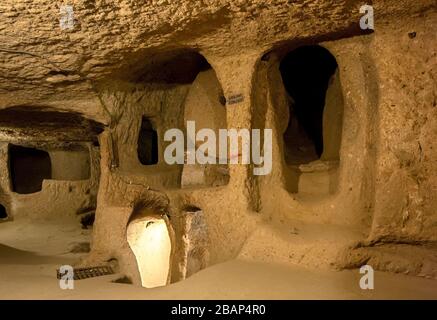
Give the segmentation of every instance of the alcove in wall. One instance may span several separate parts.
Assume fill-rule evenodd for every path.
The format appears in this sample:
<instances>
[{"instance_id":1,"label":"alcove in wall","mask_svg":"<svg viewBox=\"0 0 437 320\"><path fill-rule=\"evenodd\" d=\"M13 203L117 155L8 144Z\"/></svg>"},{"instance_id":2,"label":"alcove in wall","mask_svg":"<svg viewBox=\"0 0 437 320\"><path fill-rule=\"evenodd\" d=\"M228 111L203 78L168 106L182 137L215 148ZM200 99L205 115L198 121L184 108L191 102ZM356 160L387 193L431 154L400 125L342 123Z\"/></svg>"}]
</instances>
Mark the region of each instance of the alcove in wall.
<instances>
[{"instance_id":1,"label":"alcove in wall","mask_svg":"<svg viewBox=\"0 0 437 320\"><path fill-rule=\"evenodd\" d=\"M141 200L137 202L134 207L132 215L127 226L126 232L127 242L135 257L142 286L148 288L164 286L170 283L171 274L172 252L172 233L170 224L163 210L165 210L158 201Z\"/></svg>"},{"instance_id":2,"label":"alcove in wall","mask_svg":"<svg viewBox=\"0 0 437 320\"><path fill-rule=\"evenodd\" d=\"M22 194L28 194L38 192L42 190L42 184L44 179L51 179L52 175L52 167L50 157L47 151L15 145L9 145L9 165L12 191Z\"/></svg>"}]
</instances>

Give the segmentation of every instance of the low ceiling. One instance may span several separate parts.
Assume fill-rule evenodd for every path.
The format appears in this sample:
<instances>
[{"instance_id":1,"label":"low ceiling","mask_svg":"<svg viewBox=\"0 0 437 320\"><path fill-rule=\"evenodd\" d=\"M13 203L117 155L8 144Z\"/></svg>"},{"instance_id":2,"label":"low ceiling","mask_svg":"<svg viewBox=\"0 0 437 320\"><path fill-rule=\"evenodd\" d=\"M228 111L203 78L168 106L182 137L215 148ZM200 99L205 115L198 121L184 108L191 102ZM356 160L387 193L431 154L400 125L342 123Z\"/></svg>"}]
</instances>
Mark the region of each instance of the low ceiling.
<instances>
[{"instance_id":1,"label":"low ceiling","mask_svg":"<svg viewBox=\"0 0 437 320\"><path fill-rule=\"evenodd\" d=\"M315 41L325 35L325 40L333 40L351 35L350 30L356 30L361 16L359 9L365 2L358 0L208 0L201 1L183 0L135 0L101 1L79 0L73 1L74 29L60 29L60 3L49 0L30 1L26 0L2 0L0 4L0 109L20 105L49 105L64 108L74 108L78 101L82 102L81 108L99 116L101 106L95 91L95 83L133 74L135 79L137 70L148 70L160 53L175 49L190 48L202 52L208 59L257 52L261 55L281 43L288 42ZM367 2L373 5L380 25L386 21L403 21L404 17L420 14L435 7L435 0L373 0Z\"/></svg>"},{"instance_id":2,"label":"low ceiling","mask_svg":"<svg viewBox=\"0 0 437 320\"><path fill-rule=\"evenodd\" d=\"M45 141L49 140L60 141L96 141L97 137L103 130L103 125L97 122L85 118L77 113L55 111L51 109L37 108L28 108L24 106L21 107L11 108L0 110L0 139L4 141L19 139L22 140L30 140Z\"/></svg>"}]
</instances>

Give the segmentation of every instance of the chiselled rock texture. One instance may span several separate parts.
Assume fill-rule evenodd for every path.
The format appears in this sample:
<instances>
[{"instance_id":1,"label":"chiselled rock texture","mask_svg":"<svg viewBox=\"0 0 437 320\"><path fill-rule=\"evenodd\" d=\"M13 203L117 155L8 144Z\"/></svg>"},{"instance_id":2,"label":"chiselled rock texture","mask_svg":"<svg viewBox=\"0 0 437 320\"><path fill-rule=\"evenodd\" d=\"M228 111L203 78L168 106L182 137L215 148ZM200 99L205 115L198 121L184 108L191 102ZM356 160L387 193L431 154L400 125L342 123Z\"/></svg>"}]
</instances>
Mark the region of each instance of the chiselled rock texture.
<instances>
[{"instance_id":1,"label":"chiselled rock texture","mask_svg":"<svg viewBox=\"0 0 437 320\"><path fill-rule=\"evenodd\" d=\"M1 0L0 9L0 202L17 218L53 217L65 208L65 216L74 216L79 211L96 207L91 253L79 264L94 265L116 260L122 272L136 284L140 283L137 261L126 240L126 230L136 203L146 201L155 215L165 216L172 242L171 281L179 280L192 271L237 257L248 259L294 263L316 268L355 267L369 261L382 270L436 277L435 244L437 240L437 10L435 0L374 0L375 25L373 33L359 28L361 1L305 0L197 0L76 0L69 2L41 0ZM333 110L337 110L336 100L341 101L340 125L328 131L342 138L337 148L338 161L313 163L301 168L287 164L284 154L284 135L291 116L288 106L290 102L278 66L287 53L303 45L321 45L333 55L338 65L327 100ZM221 128L272 129L272 172L264 176L253 175L253 165L229 165L221 173L206 171L182 184L184 164L169 165L164 160L164 151L169 142L164 139L165 132L173 127L185 131L186 120L195 119L214 130ZM46 182L42 193L22 196L13 193L8 165L8 144L24 141L30 146L57 150L75 142L90 149L92 171L90 180L77 182ZM191 253L198 261L186 261L187 223L185 214L193 208L202 214L202 228L207 231L208 241L196 238L206 252ZM157 136L158 159L156 164L147 166L139 162L137 151L143 118L148 118ZM65 118L52 118L43 129L22 115L33 110L39 113L58 112L78 121L71 127L64 125ZM73 7L72 28L59 23L66 16L59 8L67 4ZM214 178L212 183L201 183L209 175ZM421 256L419 265L411 251ZM199 235L200 230L191 230L191 235ZM214 115L213 108L223 108ZM18 208L28 208L25 215Z\"/></svg>"}]
</instances>

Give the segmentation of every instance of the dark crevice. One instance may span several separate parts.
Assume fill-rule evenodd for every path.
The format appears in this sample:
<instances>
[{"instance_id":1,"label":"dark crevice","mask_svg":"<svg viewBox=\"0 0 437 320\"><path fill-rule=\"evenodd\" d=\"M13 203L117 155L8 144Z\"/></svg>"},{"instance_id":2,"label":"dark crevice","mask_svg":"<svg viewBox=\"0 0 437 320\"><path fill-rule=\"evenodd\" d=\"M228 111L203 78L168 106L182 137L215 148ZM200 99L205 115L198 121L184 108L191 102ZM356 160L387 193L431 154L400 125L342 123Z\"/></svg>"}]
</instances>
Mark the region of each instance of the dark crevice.
<instances>
[{"instance_id":1,"label":"dark crevice","mask_svg":"<svg viewBox=\"0 0 437 320\"><path fill-rule=\"evenodd\" d=\"M153 165L158 163L158 135L155 129L154 129L150 120L143 116L137 144L138 158L141 164L146 165Z\"/></svg>"}]
</instances>

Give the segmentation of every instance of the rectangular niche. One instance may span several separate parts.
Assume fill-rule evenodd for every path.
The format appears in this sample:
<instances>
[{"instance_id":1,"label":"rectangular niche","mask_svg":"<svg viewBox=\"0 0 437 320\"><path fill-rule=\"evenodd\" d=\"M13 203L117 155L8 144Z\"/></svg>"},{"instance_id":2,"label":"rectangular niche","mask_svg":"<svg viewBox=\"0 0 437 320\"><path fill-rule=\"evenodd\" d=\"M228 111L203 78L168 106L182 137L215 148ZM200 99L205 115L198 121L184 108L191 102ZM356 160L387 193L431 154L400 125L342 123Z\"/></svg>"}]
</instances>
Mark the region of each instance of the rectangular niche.
<instances>
[{"instance_id":1,"label":"rectangular niche","mask_svg":"<svg viewBox=\"0 0 437 320\"><path fill-rule=\"evenodd\" d=\"M21 194L29 194L41 191L43 180L50 179L52 178L52 166L50 157L48 152L42 150L14 145L9 145L9 166L12 191Z\"/></svg>"},{"instance_id":2,"label":"rectangular niche","mask_svg":"<svg viewBox=\"0 0 437 320\"><path fill-rule=\"evenodd\" d=\"M138 159L142 165L154 165L158 163L159 156L158 151L158 136L157 132L148 118L143 116L142 118L140 130L138 138L137 147Z\"/></svg>"}]
</instances>

